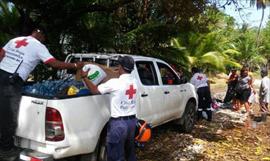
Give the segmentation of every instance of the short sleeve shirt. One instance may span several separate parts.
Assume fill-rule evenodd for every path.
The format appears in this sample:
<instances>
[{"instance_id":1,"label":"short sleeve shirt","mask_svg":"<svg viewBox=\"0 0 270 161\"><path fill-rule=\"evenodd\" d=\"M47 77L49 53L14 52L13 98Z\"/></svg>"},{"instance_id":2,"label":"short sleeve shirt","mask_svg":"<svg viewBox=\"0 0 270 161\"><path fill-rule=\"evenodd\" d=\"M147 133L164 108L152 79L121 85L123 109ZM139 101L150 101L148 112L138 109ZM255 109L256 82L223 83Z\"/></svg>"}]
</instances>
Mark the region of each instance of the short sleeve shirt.
<instances>
[{"instance_id":1,"label":"short sleeve shirt","mask_svg":"<svg viewBox=\"0 0 270 161\"><path fill-rule=\"evenodd\" d=\"M253 80L252 79L250 76L245 76L247 77L239 77L238 80L238 85L239 89L243 90L251 88L250 87L249 82Z\"/></svg>"},{"instance_id":2,"label":"short sleeve shirt","mask_svg":"<svg viewBox=\"0 0 270 161\"><path fill-rule=\"evenodd\" d=\"M263 102L268 103L270 102L270 80L266 75L264 78L263 76L263 80L262 78L260 89L259 92L260 98Z\"/></svg>"},{"instance_id":3,"label":"short sleeve shirt","mask_svg":"<svg viewBox=\"0 0 270 161\"><path fill-rule=\"evenodd\" d=\"M18 37L11 40L2 48L5 52L5 56L0 63L0 69L1 69L7 72L12 73L17 72L22 79L26 80L28 76L40 61L46 63L50 60L54 59L54 58L49 52L47 48L39 41L33 37L32 36L29 36L25 37Z\"/></svg>"},{"instance_id":4,"label":"short sleeve shirt","mask_svg":"<svg viewBox=\"0 0 270 161\"><path fill-rule=\"evenodd\" d=\"M110 105L111 111L111 117L118 118L116 117L135 115L136 113L136 102L138 90L137 87L137 83L132 74L123 74L118 78L114 78L98 86L98 90L99 90L101 94L110 93L111 95L111 101Z\"/></svg>"},{"instance_id":5,"label":"short sleeve shirt","mask_svg":"<svg viewBox=\"0 0 270 161\"><path fill-rule=\"evenodd\" d=\"M201 73L195 73L192 77L190 82L194 85L196 89L203 87L208 86L208 79L205 74Z\"/></svg>"}]
</instances>

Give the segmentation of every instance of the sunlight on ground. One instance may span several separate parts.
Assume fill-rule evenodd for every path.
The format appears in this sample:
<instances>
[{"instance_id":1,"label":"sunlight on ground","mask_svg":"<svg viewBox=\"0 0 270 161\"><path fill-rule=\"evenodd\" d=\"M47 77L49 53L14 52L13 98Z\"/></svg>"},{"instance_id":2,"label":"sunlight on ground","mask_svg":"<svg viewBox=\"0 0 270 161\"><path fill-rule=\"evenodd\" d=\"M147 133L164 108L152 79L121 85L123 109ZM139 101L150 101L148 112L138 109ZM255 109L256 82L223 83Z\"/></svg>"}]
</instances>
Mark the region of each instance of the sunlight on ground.
<instances>
[{"instance_id":1,"label":"sunlight on ground","mask_svg":"<svg viewBox=\"0 0 270 161\"><path fill-rule=\"evenodd\" d=\"M227 84L226 81L228 77L226 74L218 74L218 75L214 77L210 77L209 80L210 80L210 84L211 92L213 93L226 92L227 88Z\"/></svg>"}]
</instances>

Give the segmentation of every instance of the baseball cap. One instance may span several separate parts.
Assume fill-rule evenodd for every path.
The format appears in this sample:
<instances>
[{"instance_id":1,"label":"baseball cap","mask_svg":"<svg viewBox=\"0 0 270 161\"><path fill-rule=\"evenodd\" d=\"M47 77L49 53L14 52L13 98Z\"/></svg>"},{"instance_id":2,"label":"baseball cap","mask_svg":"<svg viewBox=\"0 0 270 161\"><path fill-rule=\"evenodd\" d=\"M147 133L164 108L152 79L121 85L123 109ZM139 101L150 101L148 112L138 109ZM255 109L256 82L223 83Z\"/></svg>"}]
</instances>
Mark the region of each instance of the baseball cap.
<instances>
[{"instance_id":1,"label":"baseball cap","mask_svg":"<svg viewBox=\"0 0 270 161\"><path fill-rule=\"evenodd\" d=\"M118 62L123 68L125 70L129 72L131 72L134 68L134 61L132 57L128 56L122 56L118 58Z\"/></svg>"}]
</instances>

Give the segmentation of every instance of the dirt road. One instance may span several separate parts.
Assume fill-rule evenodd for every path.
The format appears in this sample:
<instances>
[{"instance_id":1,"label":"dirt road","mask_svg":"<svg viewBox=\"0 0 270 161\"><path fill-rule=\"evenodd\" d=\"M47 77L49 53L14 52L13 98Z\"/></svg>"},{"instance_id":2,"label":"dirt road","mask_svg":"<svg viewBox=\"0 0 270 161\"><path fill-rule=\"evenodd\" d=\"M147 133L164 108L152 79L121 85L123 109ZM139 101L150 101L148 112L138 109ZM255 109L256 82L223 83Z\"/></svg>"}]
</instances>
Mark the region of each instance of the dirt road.
<instances>
[{"instance_id":1,"label":"dirt road","mask_svg":"<svg viewBox=\"0 0 270 161\"><path fill-rule=\"evenodd\" d=\"M215 114L214 120L211 122L203 121L198 123L191 134L184 134L179 132L176 126L169 124L159 127L154 129L154 135L152 141L143 148L137 151L139 161L180 161L191 160L198 161L196 160L211 161L240 161L244 160L249 161L270 160L270 119L268 118L267 122L255 122L248 118L244 124L234 123L228 120L231 118L224 119L224 115L220 114Z\"/></svg>"},{"instance_id":2,"label":"dirt road","mask_svg":"<svg viewBox=\"0 0 270 161\"><path fill-rule=\"evenodd\" d=\"M213 122L202 121L197 123L191 134L180 133L177 126L170 124L165 125L160 127L154 128L153 137L150 143L146 144L144 148L137 150L138 158L139 161L265 161L270 160L270 115L266 122L259 122L253 121L253 118L244 114L240 114L232 112L229 110L219 110L224 112L214 112ZM225 93L226 85L224 80L211 86L213 96L214 95L221 92ZM253 109L256 113L259 108L258 104L253 104Z\"/></svg>"}]
</instances>

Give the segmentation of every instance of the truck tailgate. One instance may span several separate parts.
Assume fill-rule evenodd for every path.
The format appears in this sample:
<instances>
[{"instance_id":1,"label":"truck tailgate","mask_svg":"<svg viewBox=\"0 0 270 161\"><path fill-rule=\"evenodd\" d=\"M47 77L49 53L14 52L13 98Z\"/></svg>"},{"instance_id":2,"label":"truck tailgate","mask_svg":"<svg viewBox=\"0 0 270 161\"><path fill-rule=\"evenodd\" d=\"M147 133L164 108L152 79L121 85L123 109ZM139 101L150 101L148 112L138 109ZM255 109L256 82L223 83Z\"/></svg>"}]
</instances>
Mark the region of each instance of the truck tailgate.
<instances>
[{"instance_id":1,"label":"truck tailgate","mask_svg":"<svg viewBox=\"0 0 270 161\"><path fill-rule=\"evenodd\" d=\"M16 133L17 136L25 138L39 142L45 142L45 115L47 103L47 99L35 98L36 97L23 96L21 100L18 116L18 125Z\"/></svg>"}]
</instances>

